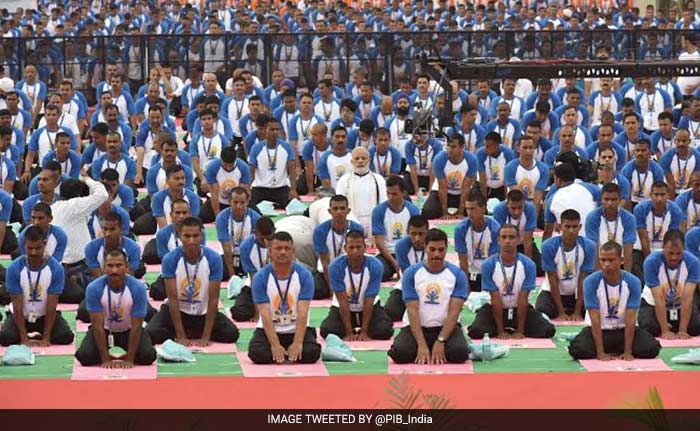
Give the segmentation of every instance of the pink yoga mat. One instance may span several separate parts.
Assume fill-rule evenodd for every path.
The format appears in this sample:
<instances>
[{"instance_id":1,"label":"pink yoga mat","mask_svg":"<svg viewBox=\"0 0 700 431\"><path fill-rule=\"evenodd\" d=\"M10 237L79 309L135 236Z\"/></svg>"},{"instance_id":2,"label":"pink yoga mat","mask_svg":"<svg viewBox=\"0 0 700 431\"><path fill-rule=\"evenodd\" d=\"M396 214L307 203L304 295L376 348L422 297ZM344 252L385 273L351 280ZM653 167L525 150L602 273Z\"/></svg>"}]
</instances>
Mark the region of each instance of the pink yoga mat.
<instances>
[{"instance_id":1,"label":"pink yoga mat","mask_svg":"<svg viewBox=\"0 0 700 431\"><path fill-rule=\"evenodd\" d=\"M154 307L156 310L160 311L161 307L164 303L164 301L158 301L151 298L149 298L149 302L153 308Z\"/></svg>"},{"instance_id":2,"label":"pink yoga mat","mask_svg":"<svg viewBox=\"0 0 700 431\"><path fill-rule=\"evenodd\" d=\"M663 348L664 347L670 348L677 347L700 347L700 337L692 337L689 339L682 340L680 339L672 340L668 340L660 338L657 338Z\"/></svg>"},{"instance_id":3,"label":"pink yoga mat","mask_svg":"<svg viewBox=\"0 0 700 431\"><path fill-rule=\"evenodd\" d=\"M72 380L85 381L116 380L155 380L157 376L157 366L155 362L149 366L136 366L130 369L107 369L97 366L84 367L76 360L74 362Z\"/></svg>"},{"instance_id":4,"label":"pink yoga mat","mask_svg":"<svg viewBox=\"0 0 700 431\"><path fill-rule=\"evenodd\" d=\"M608 361L601 361L596 359L586 360L580 360L581 365L589 372L609 372L632 371L671 371L671 368L662 360L658 358L653 359L637 359L630 361L619 360L619 359Z\"/></svg>"},{"instance_id":5,"label":"pink yoga mat","mask_svg":"<svg viewBox=\"0 0 700 431\"><path fill-rule=\"evenodd\" d=\"M155 235L139 235L138 238L139 242L144 244L148 242L152 239L156 237Z\"/></svg>"},{"instance_id":6,"label":"pink yoga mat","mask_svg":"<svg viewBox=\"0 0 700 431\"><path fill-rule=\"evenodd\" d=\"M255 329L257 326L257 321L236 322L235 322L234 320L234 323L238 329Z\"/></svg>"},{"instance_id":7,"label":"pink yoga mat","mask_svg":"<svg viewBox=\"0 0 700 431\"><path fill-rule=\"evenodd\" d=\"M60 311L77 311L79 306L78 304L57 304L57 310Z\"/></svg>"},{"instance_id":8,"label":"pink yoga mat","mask_svg":"<svg viewBox=\"0 0 700 431\"><path fill-rule=\"evenodd\" d=\"M246 377L301 377L324 376L328 376L328 371L321 360L313 364L291 364L287 363L281 364L262 365L254 364L249 358L247 352L238 352L237 357L244 375Z\"/></svg>"},{"instance_id":9,"label":"pink yoga mat","mask_svg":"<svg viewBox=\"0 0 700 431\"><path fill-rule=\"evenodd\" d=\"M76 320L76 332L80 332L83 333L87 332L90 325L89 323L85 323L79 320Z\"/></svg>"},{"instance_id":10,"label":"pink yoga mat","mask_svg":"<svg viewBox=\"0 0 700 431\"><path fill-rule=\"evenodd\" d=\"M545 277L544 276L542 277L536 277L536 286L542 286L545 281Z\"/></svg>"},{"instance_id":11,"label":"pink yoga mat","mask_svg":"<svg viewBox=\"0 0 700 431\"><path fill-rule=\"evenodd\" d=\"M310 303L310 307L319 307L317 308L324 307L330 307L332 303L332 299L324 299L320 300L312 300Z\"/></svg>"},{"instance_id":12,"label":"pink yoga mat","mask_svg":"<svg viewBox=\"0 0 700 431\"><path fill-rule=\"evenodd\" d=\"M209 346L205 347L190 346L189 350L195 353L206 353L210 354L225 353L236 353L237 349L235 343L215 343L211 342Z\"/></svg>"},{"instance_id":13,"label":"pink yoga mat","mask_svg":"<svg viewBox=\"0 0 700 431\"><path fill-rule=\"evenodd\" d=\"M392 280L390 281L381 283L381 287L384 288L392 288L396 287L399 282L399 281Z\"/></svg>"},{"instance_id":14,"label":"pink yoga mat","mask_svg":"<svg viewBox=\"0 0 700 431\"><path fill-rule=\"evenodd\" d=\"M161 272L161 265L159 264L153 264L155 265L148 264L150 265L146 265L146 272L149 273L156 273L160 274Z\"/></svg>"},{"instance_id":15,"label":"pink yoga mat","mask_svg":"<svg viewBox=\"0 0 700 431\"><path fill-rule=\"evenodd\" d=\"M298 197L301 202L313 202L316 200L315 196L311 195L312 196L306 195L302 195Z\"/></svg>"},{"instance_id":16,"label":"pink yoga mat","mask_svg":"<svg viewBox=\"0 0 700 431\"><path fill-rule=\"evenodd\" d=\"M436 225L456 224L460 222L462 220L460 219L454 219L446 220L440 219L436 219L434 220L430 220L429 224L432 227Z\"/></svg>"},{"instance_id":17,"label":"pink yoga mat","mask_svg":"<svg viewBox=\"0 0 700 431\"><path fill-rule=\"evenodd\" d=\"M474 373L472 361L468 361L463 364L424 365L410 364L397 364L390 358L388 358L388 375L409 374L472 374Z\"/></svg>"},{"instance_id":18,"label":"pink yoga mat","mask_svg":"<svg viewBox=\"0 0 700 431\"><path fill-rule=\"evenodd\" d=\"M398 321L393 322L393 328L402 328L407 325L404 324L402 320Z\"/></svg>"},{"instance_id":19,"label":"pink yoga mat","mask_svg":"<svg viewBox=\"0 0 700 431\"><path fill-rule=\"evenodd\" d=\"M52 345L48 347L31 347L32 352L36 355L45 356L52 356L71 355L75 354L76 348L74 343L67 345ZM0 356L4 355L6 348L0 346Z\"/></svg>"}]
</instances>

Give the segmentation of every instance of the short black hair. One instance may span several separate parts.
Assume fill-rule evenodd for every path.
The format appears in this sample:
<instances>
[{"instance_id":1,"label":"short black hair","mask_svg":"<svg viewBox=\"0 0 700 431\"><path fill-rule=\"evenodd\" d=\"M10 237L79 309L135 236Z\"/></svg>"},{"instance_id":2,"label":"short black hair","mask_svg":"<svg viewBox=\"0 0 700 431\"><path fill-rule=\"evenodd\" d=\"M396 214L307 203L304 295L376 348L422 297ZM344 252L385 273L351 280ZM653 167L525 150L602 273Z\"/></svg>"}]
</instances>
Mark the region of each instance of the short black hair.
<instances>
[{"instance_id":1,"label":"short black hair","mask_svg":"<svg viewBox=\"0 0 700 431\"><path fill-rule=\"evenodd\" d=\"M428 227L429 223L428 219L424 216L419 214L411 217L410 218L408 222L408 228L413 227L417 228Z\"/></svg>"},{"instance_id":2,"label":"short black hair","mask_svg":"<svg viewBox=\"0 0 700 431\"><path fill-rule=\"evenodd\" d=\"M425 241L426 241L426 244L432 242L444 242L447 247L448 243L448 238L445 232L441 230L436 228L431 228L427 233Z\"/></svg>"},{"instance_id":3,"label":"short black hair","mask_svg":"<svg viewBox=\"0 0 700 431\"><path fill-rule=\"evenodd\" d=\"M619 195L621 194L620 188L618 184L610 182L603 185L603 186L601 190L601 195L605 193L615 193Z\"/></svg>"},{"instance_id":4,"label":"short black hair","mask_svg":"<svg viewBox=\"0 0 700 431\"><path fill-rule=\"evenodd\" d=\"M525 199L525 195L524 194L521 190L513 189L514 190L510 190L506 196L506 201L515 202L520 202L524 200Z\"/></svg>"},{"instance_id":5,"label":"short black hair","mask_svg":"<svg viewBox=\"0 0 700 431\"><path fill-rule=\"evenodd\" d=\"M175 174L180 172L184 172L184 168L180 165L175 164L175 165L168 166L165 170L166 176L166 178L168 178Z\"/></svg>"},{"instance_id":6,"label":"short black hair","mask_svg":"<svg viewBox=\"0 0 700 431\"><path fill-rule=\"evenodd\" d=\"M37 226L29 226L25 232L25 243L31 241L45 241L45 233L43 229Z\"/></svg>"},{"instance_id":7,"label":"short black hair","mask_svg":"<svg viewBox=\"0 0 700 431\"><path fill-rule=\"evenodd\" d=\"M577 221L581 222L581 217L579 212L574 209L566 209L568 210L563 211L560 217L560 218L562 222L566 220Z\"/></svg>"},{"instance_id":8,"label":"short black hair","mask_svg":"<svg viewBox=\"0 0 700 431\"><path fill-rule=\"evenodd\" d=\"M237 149L232 146L225 146L221 151L221 155L220 157L222 162L229 163L235 163L237 158L236 150Z\"/></svg>"},{"instance_id":9,"label":"short black hair","mask_svg":"<svg viewBox=\"0 0 700 431\"><path fill-rule=\"evenodd\" d=\"M663 245L674 242L679 241L683 246L685 239L683 234L680 230L676 229L672 229L668 231L664 234L663 241Z\"/></svg>"},{"instance_id":10,"label":"short black hair","mask_svg":"<svg viewBox=\"0 0 700 431\"><path fill-rule=\"evenodd\" d=\"M394 174L392 174L387 178L386 183L386 188L390 187L397 186L402 190L400 191L405 191L405 185L404 180L401 176Z\"/></svg>"},{"instance_id":11,"label":"short black hair","mask_svg":"<svg viewBox=\"0 0 700 431\"><path fill-rule=\"evenodd\" d=\"M78 180L73 178L69 178L61 183L60 190L60 197L66 200L82 196L83 187L83 183Z\"/></svg>"},{"instance_id":12,"label":"short black hair","mask_svg":"<svg viewBox=\"0 0 700 431\"><path fill-rule=\"evenodd\" d=\"M193 227L198 227L200 231L203 229L203 225L201 220L197 217L192 216L185 218L182 223L182 227L188 226Z\"/></svg>"},{"instance_id":13,"label":"short black hair","mask_svg":"<svg viewBox=\"0 0 700 431\"><path fill-rule=\"evenodd\" d=\"M101 179L104 181L119 181L119 174L117 170L113 168L108 168L101 172Z\"/></svg>"},{"instance_id":14,"label":"short black hair","mask_svg":"<svg viewBox=\"0 0 700 431\"><path fill-rule=\"evenodd\" d=\"M346 196L342 195L336 195L338 194L334 195L330 198L330 204L332 204L334 202L343 202L347 205L349 205L349 202Z\"/></svg>"},{"instance_id":15,"label":"short black hair","mask_svg":"<svg viewBox=\"0 0 700 431\"><path fill-rule=\"evenodd\" d=\"M121 225L123 221L121 215L118 213L114 211L110 211L103 217L103 221L105 221L116 222L117 224Z\"/></svg>"},{"instance_id":16,"label":"short black hair","mask_svg":"<svg viewBox=\"0 0 700 431\"><path fill-rule=\"evenodd\" d=\"M352 239L360 239L364 241L364 237L363 233L358 230L350 230L346 235L346 243L347 245L347 240Z\"/></svg>"},{"instance_id":17,"label":"short black hair","mask_svg":"<svg viewBox=\"0 0 700 431\"><path fill-rule=\"evenodd\" d=\"M255 227L255 231L260 234L266 236L273 234L275 229L273 220L270 217L264 216L257 220Z\"/></svg>"},{"instance_id":18,"label":"short black hair","mask_svg":"<svg viewBox=\"0 0 700 431\"><path fill-rule=\"evenodd\" d=\"M271 240L275 240L285 242L294 243L293 240L292 236L287 232L283 231L278 231L280 232L275 232L272 236Z\"/></svg>"},{"instance_id":19,"label":"short black hair","mask_svg":"<svg viewBox=\"0 0 700 431\"><path fill-rule=\"evenodd\" d=\"M622 256L622 247L615 241L611 240L606 242L601 246L600 251L600 252L605 251L615 251L618 256Z\"/></svg>"},{"instance_id":20,"label":"short black hair","mask_svg":"<svg viewBox=\"0 0 700 431\"><path fill-rule=\"evenodd\" d=\"M52 216L52 212L51 207L46 203L42 202L38 202L32 207L31 212L37 211L35 212L40 212L50 217Z\"/></svg>"}]
</instances>

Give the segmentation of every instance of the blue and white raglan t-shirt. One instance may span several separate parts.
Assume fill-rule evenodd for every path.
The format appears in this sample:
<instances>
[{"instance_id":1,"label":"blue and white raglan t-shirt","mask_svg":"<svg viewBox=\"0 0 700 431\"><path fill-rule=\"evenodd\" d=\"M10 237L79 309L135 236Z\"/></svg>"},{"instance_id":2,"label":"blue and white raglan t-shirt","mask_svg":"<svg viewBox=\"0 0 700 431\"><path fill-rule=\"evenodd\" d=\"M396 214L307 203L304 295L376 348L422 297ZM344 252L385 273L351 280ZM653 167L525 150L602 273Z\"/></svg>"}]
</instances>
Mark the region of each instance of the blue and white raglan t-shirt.
<instances>
[{"instance_id":1,"label":"blue and white raglan t-shirt","mask_svg":"<svg viewBox=\"0 0 700 431\"><path fill-rule=\"evenodd\" d=\"M345 253L344 247L345 243L345 238L348 232L353 231L359 231L364 235L364 229L362 225L355 221L347 220L345 229L341 232L336 232L333 228L333 221L330 219L323 222L316 227L313 232L313 249L315 253L319 255L328 253L331 261ZM320 258L317 263L317 270L323 273L323 269Z\"/></svg>"},{"instance_id":2,"label":"blue and white raglan t-shirt","mask_svg":"<svg viewBox=\"0 0 700 431\"><path fill-rule=\"evenodd\" d=\"M279 140L272 149L267 145L267 141L262 141L254 145L249 156L249 162L251 166L255 168L255 173L252 187L273 188L290 187L290 182L287 167L288 162L294 161L296 156L289 143L285 141Z\"/></svg>"},{"instance_id":3,"label":"blue and white raglan t-shirt","mask_svg":"<svg viewBox=\"0 0 700 431\"><path fill-rule=\"evenodd\" d=\"M241 219L237 219L233 216L231 208L226 208L217 215L215 223L216 225L217 239L222 243L230 242L233 256L240 256L240 247L243 241L253 233L257 221L261 218L260 214L248 208Z\"/></svg>"},{"instance_id":4,"label":"blue and white raglan t-shirt","mask_svg":"<svg viewBox=\"0 0 700 431\"><path fill-rule=\"evenodd\" d=\"M700 171L700 152L695 148L689 148L687 157L684 159L678 154L678 150L674 147L664 153L660 159L659 164L665 174L670 173L674 181L676 190L681 191L689 188L690 178L694 172Z\"/></svg>"},{"instance_id":5,"label":"blue and white raglan t-shirt","mask_svg":"<svg viewBox=\"0 0 700 431\"><path fill-rule=\"evenodd\" d=\"M693 255L700 260L700 227L694 227L687 230L685 237L685 251L689 252Z\"/></svg>"},{"instance_id":6,"label":"blue and white raglan t-shirt","mask_svg":"<svg viewBox=\"0 0 700 431\"><path fill-rule=\"evenodd\" d=\"M365 257L361 271L358 273L353 272L350 268L347 255L343 255L333 260L329 266L329 278L331 290L337 293L346 292L349 302L349 308L351 312L362 312L365 298L374 298L374 303L379 302L379 292L383 271L383 267L380 261L374 257L367 255ZM339 307L339 303L335 294L332 302L332 306Z\"/></svg>"},{"instance_id":7,"label":"blue and white raglan t-shirt","mask_svg":"<svg viewBox=\"0 0 700 431\"><path fill-rule=\"evenodd\" d=\"M640 172L636 164L636 160L630 160L621 171L622 175L629 180L631 187L631 201L637 203L642 201L642 200L650 198L651 194L652 184L658 181L664 182L664 175L663 170L657 163L652 160L649 161L649 165L645 172Z\"/></svg>"},{"instance_id":8,"label":"blue and white raglan t-shirt","mask_svg":"<svg viewBox=\"0 0 700 431\"><path fill-rule=\"evenodd\" d=\"M243 159L236 159L235 165L233 169L229 171L223 167L221 159L218 158L210 161L205 172L205 178L208 185L217 184L219 188L219 194L218 198L220 203L225 205L229 205L231 193L234 188L241 185L251 185L251 180L250 169Z\"/></svg>"},{"instance_id":9,"label":"blue and white raglan t-shirt","mask_svg":"<svg viewBox=\"0 0 700 431\"><path fill-rule=\"evenodd\" d=\"M409 221L412 216L420 215L420 210L412 203L405 201L401 210L397 213L389 206L388 201L384 201L372 210L372 235L377 236L379 235L384 236L385 244L388 250L393 253L395 243L404 236L406 235Z\"/></svg>"},{"instance_id":10,"label":"blue and white raglan t-shirt","mask_svg":"<svg viewBox=\"0 0 700 431\"><path fill-rule=\"evenodd\" d=\"M693 190L691 189L683 192L676 197L675 202L681 210L686 215L687 227L690 228L696 226L700 226L700 203L695 201L693 194Z\"/></svg>"},{"instance_id":11,"label":"blue and white raglan t-shirt","mask_svg":"<svg viewBox=\"0 0 700 431\"><path fill-rule=\"evenodd\" d=\"M515 159L506 164L504 170L504 181L506 186L510 189L519 189L524 193L528 201L532 201L535 196L535 191L540 191L544 192L547 186L547 182L549 177L549 170L546 164L537 160L533 160L533 165L528 169L521 164L519 159Z\"/></svg>"},{"instance_id":12,"label":"blue and white raglan t-shirt","mask_svg":"<svg viewBox=\"0 0 700 431\"><path fill-rule=\"evenodd\" d=\"M155 237L156 241L157 253L161 261L167 253L182 245L173 224L170 224L165 227L157 231ZM201 245L206 246L206 236L202 234Z\"/></svg>"},{"instance_id":13,"label":"blue and white raglan t-shirt","mask_svg":"<svg viewBox=\"0 0 700 431\"><path fill-rule=\"evenodd\" d=\"M61 227L50 224L48 230L46 233L46 243L44 251L44 255L54 257L58 262L62 262L68 239L66 233ZM24 255L26 251L25 248L25 236L27 229L32 225L27 225L20 233L18 240L20 254Z\"/></svg>"},{"instance_id":14,"label":"blue and white raglan t-shirt","mask_svg":"<svg viewBox=\"0 0 700 431\"><path fill-rule=\"evenodd\" d=\"M700 261L690 251L684 251L682 259L679 265L672 269L666 262L662 251L656 251L649 254L644 262L644 275L645 285L642 291L641 298L645 300L649 305L656 306L655 301L653 296L652 289L661 289L662 296L666 299L666 305L667 309L677 309L681 307L681 300L686 283L692 283L695 290L695 286L700 280Z\"/></svg>"},{"instance_id":15,"label":"blue and white raglan t-shirt","mask_svg":"<svg viewBox=\"0 0 700 431\"><path fill-rule=\"evenodd\" d=\"M500 294L504 309L508 309L517 308L518 298L520 291L529 292L535 289L536 279L536 268L534 262L522 253L518 253L515 264L508 266L502 263L500 254L492 256L482 263L481 268L481 278L482 290L488 292L497 292Z\"/></svg>"},{"instance_id":16,"label":"blue and white raglan t-shirt","mask_svg":"<svg viewBox=\"0 0 700 431\"><path fill-rule=\"evenodd\" d=\"M406 235L395 243L395 247L394 251L396 256L396 260L402 272L404 272L411 266L426 260L425 249L418 250L412 242L409 235ZM402 284L398 282L395 288L400 289Z\"/></svg>"},{"instance_id":17,"label":"blue and white raglan t-shirt","mask_svg":"<svg viewBox=\"0 0 700 431\"><path fill-rule=\"evenodd\" d=\"M130 275L126 275L124 286L116 292L108 286L108 276L104 275L94 280L86 287L86 308L89 313L105 313L104 329L111 332L123 332L131 330L131 318L146 318L148 301L145 285Z\"/></svg>"},{"instance_id":18,"label":"blue and white raglan t-shirt","mask_svg":"<svg viewBox=\"0 0 700 431\"><path fill-rule=\"evenodd\" d=\"M101 237L93 240L88 243L85 248L85 261L89 269L98 269L102 271L104 269L105 259L107 253L105 245L105 238ZM128 237L122 236L120 243L119 248L123 250L127 257L128 266L132 273L137 271L141 260L141 250L139 245L134 241Z\"/></svg>"},{"instance_id":19,"label":"blue and white raglan t-shirt","mask_svg":"<svg viewBox=\"0 0 700 431\"><path fill-rule=\"evenodd\" d=\"M661 249L664 235L670 230L675 229L680 229L681 223L685 220L685 216L678 206L672 201L668 201L666 207L660 216L655 214L653 208L653 203L649 198L639 203L634 209L634 214L636 221L637 229L645 229L648 233L650 250L652 251ZM641 250L641 242L638 237L634 247L635 250Z\"/></svg>"},{"instance_id":20,"label":"blue and white raglan t-shirt","mask_svg":"<svg viewBox=\"0 0 700 431\"><path fill-rule=\"evenodd\" d=\"M484 217L484 227L481 229L476 229L471 219L467 218L458 223L455 229L454 238L455 249L458 254L465 254L467 257L470 274L480 274L482 264L486 259L499 251L498 240L498 233L500 226L495 220L489 217Z\"/></svg>"},{"instance_id":21,"label":"blue and white raglan t-shirt","mask_svg":"<svg viewBox=\"0 0 700 431\"><path fill-rule=\"evenodd\" d=\"M463 159L458 164L454 164L449 158L447 151L443 151L436 156L434 160L434 172L436 180L432 187L432 191L438 191L438 180L445 180L447 184L447 191L448 195L461 195L463 182L466 177L476 179L478 168L478 162L474 155L465 151Z\"/></svg>"},{"instance_id":22,"label":"blue and white raglan t-shirt","mask_svg":"<svg viewBox=\"0 0 700 431\"><path fill-rule=\"evenodd\" d=\"M170 194L170 190L166 189L158 192L153 196L151 205L153 218L164 217L166 221L166 224L172 224L171 213L173 199ZM181 198L189 203L191 215L197 217L200 211L201 202L197 194L191 190L187 189L184 189Z\"/></svg>"},{"instance_id":23,"label":"blue and white raglan t-shirt","mask_svg":"<svg viewBox=\"0 0 700 431\"><path fill-rule=\"evenodd\" d=\"M465 274L459 267L447 261L439 272L434 273L429 270L425 262L420 262L408 268L402 276L402 297L404 302L418 301L420 322L421 326L427 328L443 326L448 315L451 298L466 300L468 293L468 282ZM409 326L408 313L404 313L403 323Z\"/></svg>"},{"instance_id":24,"label":"blue and white raglan t-shirt","mask_svg":"<svg viewBox=\"0 0 700 431\"><path fill-rule=\"evenodd\" d=\"M201 247L200 255L196 262L188 262L185 257L183 247L178 247L163 257L162 268L162 279L175 279L179 310L184 313L195 316L203 316L207 313L209 296L209 282L221 281L223 274L223 263L220 255L207 247Z\"/></svg>"},{"instance_id":25,"label":"blue and white raglan t-shirt","mask_svg":"<svg viewBox=\"0 0 700 431\"><path fill-rule=\"evenodd\" d=\"M48 257L39 269L29 269L27 262L27 258L22 256L11 263L6 272L6 290L9 295L23 295L23 308L24 318L29 319L31 315L37 319L45 315L48 295L59 295L63 292L65 279L63 266L53 257Z\"/></svg>"},{"instance_id":26,"label":"blue and white raglan t-shirt","mask_svg":"<svg viewBox=\"0 0 700 431\"><path fill-rule=\"evenodd\" d=\"M240 248L241 264L243 271L247 274L255 273L261 270L267 264L269 259L267 247L263 244L261 245L256 239L254 234L251 234L241 243Z\"/></svg>"},{"instance_id":27,"label":"blue and white raglan t-shirt","mask_svg":"<svg viewBox=\"0 0 700 431\"><path fill-rule=\"evenodd\" d=\"M578 281L582 273L590 274L594 272L596 253L596 246L594 242L586 238L577 236L575 246L568 250L565 247L561 236L550 238L543 242L542 247L542 267L545 272L556 272L559 282L559 290L561 296L577 295ZM542 291L552 291L547 276L542 286Z\"/></svg>"},{"instance_id":28,"label":"blue and white raglan t-shirt","mask_svg":"<svg viewBox=\"0 0 700 431\"><path fill-rule=\"evenodd\" d=\"M592 241L600 247L605 243L609 241L613 241L623 247L629 244L634 244L637 238L637 223L633 214L622 208L618 208L616 220L608 220L602 207L599 207L592 211L587 217L585 225L585 237Z\"/></svg>"},{"instance_id":29,"label":"blue and white raglan t-shirt","mask_svg":"<svg viewBox=\"0 0 700 431\"><path fill-rule=\"evenodd\" d=\"M583 287L584 295L584 304L587 310L598 310L600 314L601 328L605 330L620 329L625 327L625 313L627 309L638 310L640 305L641 291L641 283L637 277L626 271L621 271L620 277L617 284L612 285L606 281L602 271L598 271L585 278ZM587 325L591 325L590 316L587 312L585 321Z\"/></svg>"},{"instance_id":30,"label":"blue and white raglan t-shirt","mask_svg":"<svg viewBox=\"0 0 700 431\"><path fill-rule=\"evenodd\" d=\"M497 204L493 211L492 218L500 225L511 224L517 227L519 232L519 236L518 245L523 244L526 231L527 232L533 232L537 227L537 212L533 203L529 201L525 201L525 205L521 214L517 219L512 217L507 206L507 202L502 201Z\"/></svg>"},{"instance_id":31,"label":"blue and white raglan t-shirt","mask_svg":"<svg viewBox=\"0 0 700 431\"><path fill-rule=\"evenodd\" d=\"M298 305L300 301L312 301L314 292L314 284L312 274L299 263L292 263L291 270L288 279L278 279L274 273L272 264L267 265L257 272L252 281L252 293L255 304L269 304L269 311L275 332L285 334L295 333L298 314ZM260 317L257 324L257 328L263 328L262 317Z\"/></svg>"},{"instance_id":32,"label":"blue and white raglan t-shirt","mask_svg":"<svg viewBox=\"0 0 700 431\"><path fill-rule=\"evenodd\" d=\"M351 172L352 167L351 162L351 155L348 151L341 157L338 156L331 151L328 151L323 153L316 167L316 174L320 180L329 180L331 187L335 188L339 179L348 172Z\"/></svg>"}]
</instances>

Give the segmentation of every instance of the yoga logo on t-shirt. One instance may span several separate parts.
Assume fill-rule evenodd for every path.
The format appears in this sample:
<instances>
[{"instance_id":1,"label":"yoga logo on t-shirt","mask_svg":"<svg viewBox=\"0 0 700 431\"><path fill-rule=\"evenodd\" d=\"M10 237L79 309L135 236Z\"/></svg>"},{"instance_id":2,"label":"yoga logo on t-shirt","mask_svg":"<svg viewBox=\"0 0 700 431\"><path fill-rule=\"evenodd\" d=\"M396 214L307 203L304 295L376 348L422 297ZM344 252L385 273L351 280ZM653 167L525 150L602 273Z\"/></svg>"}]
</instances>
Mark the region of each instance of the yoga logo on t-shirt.
<instances>
[{"instance_id":1,"label":"yoga logo on t-shirt","mask_svg":"<svg viewBox=\"0 0 700 431\"><path fill-rule=\"evenodd\" d=\"M431 283L427 285L425 297L427 299L423 302L426 304L437 305L441 304L438 300L440 296L441 292L441 287L436 283Z\"/></svg>"},{"instance_id":2,"label":"yoga logo on t-shirt","mask_svg":"<svg viewBox=\"0 0 700 431\"><path fill-rule=\"evenodd\" d=\"M198 276L191 284L187 279L183 279L181 283L180 290L180 295L183 301L192 304L201 302L200 298L201 290L201 281Z\"/></svg>"},{"instance_id":3,"label":"yoga logo on t-shirt","mask_svg":"<svg viewBox=\"0 0 700 431\"><path fill-rule=\"evenodd\" d=\"M288 294L286 301L282 301L280 294L275 294L271 302L273 309L273 323L281 325L288 325L296 322L296 317L294 313L295 307L295 298L291 295Z\"/></svg>"},{"instance_id":4,"label":"yoga logo on t-shirt","mask_svg":"<svg viewBox=\"0 0 700 431\"><path fill-rule=\"evenodd\" d=\"M446 178L449 190L458 190L461 188L463 177L460 171L456 170L449 173Z\"/></svg>"},{"instance_id":5,"label":"yoga logo on t-shirt","mask_svg":"<svg viewBox=\"0 0 700 431\"><path fill-rule=\"evenodd\" d=\"M391 228L392 235L392 239L394 240L398 240L402 238L404 230L403 225L401 221L395 221L392 225L392 230Z\"/></svg>"}]
</instances>

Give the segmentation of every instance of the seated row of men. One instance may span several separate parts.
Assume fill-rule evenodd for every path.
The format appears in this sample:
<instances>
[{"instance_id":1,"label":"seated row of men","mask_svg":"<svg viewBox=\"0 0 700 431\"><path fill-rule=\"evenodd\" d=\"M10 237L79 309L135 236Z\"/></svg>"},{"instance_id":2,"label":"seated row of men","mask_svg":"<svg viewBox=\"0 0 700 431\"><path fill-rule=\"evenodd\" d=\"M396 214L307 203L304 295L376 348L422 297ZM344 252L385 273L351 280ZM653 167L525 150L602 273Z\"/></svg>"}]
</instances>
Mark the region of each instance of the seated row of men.
<instances>
[{"instance_id":1,"label":"seated row of men","mask_svg":"<svg viewBox=\"0 0 700 431\"><path fill-rule=\"evenodd\" d=\"M577 212L570 210L562 215L562 236L549 239L543 245L542 261L550 287L541 292L534 310L528 303L529 292L535 288L535 264L526 256L517 252L520 230L515 224L493 225L499 250L481 263L481 288L491 293L491 304L480 309L467 333L478 340L487 332L498 337L521 337L552 337L555 329L538 311L564 319L579 320L584 307L589 311L590 326L571 343L570 352L577 359L595 357L606 358L606 353L622 354L624 358L657 356L659 345L651 334L666 337L699 335L700 327L694 295L698 279L696 257L683 250L683 235L672 229L664 235L662 251L652 253L644 262L647 287L642 294L640 280L621 270L623 249L612 238L597 251L602 272L592 273L597 249L594 243L578 235L582 223ZM139 331L148 309L145 286L126 273L134 272L121 235L118 215L110 212L103 221L102 260L86 293L86 307L92 323L91 334L76 353L81 363L114 365L107 351L113 344L128 349L127 363L143 363L154 357L152 344L171 338L184 343L235 342L238 334L234 324L217 310L224 263L219 255L202 245L203 224L195 217L181 219L177 236L183 244L164 255L162 274L169 302L151 318L143 335ZM459 327L459 316L470 285L471 273L444 261L448 245L446 235L438 230L428 231L427 220L418 215L410 218L406 251L413 251L414 262L402 272L400 304L406 308L405 327L397 337L389 354L397 362L463 362L468 356L465 339ZM249 304L259 316L259 326L249 348L251 359L259 363L285 360L317 361L321 348L315 341L315 331L308 328L308 303L314 296L314 278L304 266L292 262L294 249L290 234L273 233L270 218L260 218L255 224L255 232L245 241L254 242L250 253L240 254L242 265L253 275ZM327 273L335 297L331 311L320 327L322 336L333 333L348 339L391 338L393 321L377 301L383 273L381 262L367 255L363 231L346 222L339 233L334 228L347 215L347 199L338 195L331 200L330 234L335 251ZM8 270L7 284L16 317L8 319L0 332L0 344L29 343L28 334L38 330L44 337L36 343L71 343L73 335L54 307L63 289L63 267L45 254L48 232L37 225L26 229L23 240L25 256L16 260ZM470 217L479 206L480 195L471 196ZM252 263L253 247L257 247L258 266ZM493 237L494 233L481 230L481 236ZM637 308L640 327L634 329ZM372 313L363 313L366 307L372 307ZM400 260L410 260L410 253Z\"/></svg>"}]
</instances>

